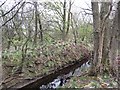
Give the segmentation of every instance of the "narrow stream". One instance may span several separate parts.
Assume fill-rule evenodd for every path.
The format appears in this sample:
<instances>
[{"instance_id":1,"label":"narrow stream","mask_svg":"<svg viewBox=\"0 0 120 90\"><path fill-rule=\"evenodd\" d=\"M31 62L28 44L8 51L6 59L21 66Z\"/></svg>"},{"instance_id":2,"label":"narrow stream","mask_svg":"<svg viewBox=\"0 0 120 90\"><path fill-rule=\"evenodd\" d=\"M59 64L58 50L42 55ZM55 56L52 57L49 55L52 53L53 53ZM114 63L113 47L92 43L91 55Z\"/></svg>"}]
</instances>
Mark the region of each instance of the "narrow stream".
<instances>
[{"instance_id":1,"label":"narrow stream","mask_svg":"<svg viewBox=\"0 0 120 90\"><path fill-rule=\"evenodd\" d=\"M73 71L69 72L68 74L59 76L51 82L50 82L46 85L42 85L40 86L40 90L45 90L52 89L53 90L59 87L60 86L64 86L65 82L66 84L67 82L68 81L72 78L70 77L76 76L80 76L82 72L86 71L90 66L89 62L87 62L87 63L82 65L81 67L77 68Z\"/></svg>"}]
</instances>

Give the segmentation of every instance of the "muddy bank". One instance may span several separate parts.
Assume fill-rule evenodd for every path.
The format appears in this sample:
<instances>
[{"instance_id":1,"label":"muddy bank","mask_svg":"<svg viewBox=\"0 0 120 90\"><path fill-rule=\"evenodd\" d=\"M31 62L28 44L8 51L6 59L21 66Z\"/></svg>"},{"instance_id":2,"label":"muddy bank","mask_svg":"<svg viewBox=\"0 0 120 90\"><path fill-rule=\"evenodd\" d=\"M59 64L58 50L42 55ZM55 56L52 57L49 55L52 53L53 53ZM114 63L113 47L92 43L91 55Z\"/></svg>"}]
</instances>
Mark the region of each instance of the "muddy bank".
<instances>
[{"instance_id":1,"label":"muddy bank","mask_svg":"<svg viewBox=\"0 0 120 90\"><path fill-rule=\"evenodd\" d=\"M44 85L40 86L40 90L47 90L51 89L56 90L57 88L61 88L62 87L70 81L72 77L76 77L83 76L89 74L85 71L87 70L91 67L90 66L89 60L88 62L84 64L72 71L71 71L67 74L60 76L59 76L51 82L46 85Z\"/></svg>"},{"instance_id":2,"label":"muddy bank","mask_svg":"<svg viewBox=\"0 0 120 90\"><path fill-rule=\"evenodd\" d=\"M34 88L34 90L39 90L39 88L41 85L45 85L49 83L50 82L51 82L59 76L61 76L67 74L72 71L73 71L77 68L84 64L85 63L89 60L91 59L87 57L84 57L79 60L75 61L74 61L68 64L64 65L61 67L57 67L55 70L51 70L49 74L35 77L34 79L30 80L23 80L19 82L21 83L16 83L15 85L8 87L7 86L7 90L12 90L10 89L19 90L30 88L28 89L32 88L30 89Z\"/></svg>"}]
</instances>

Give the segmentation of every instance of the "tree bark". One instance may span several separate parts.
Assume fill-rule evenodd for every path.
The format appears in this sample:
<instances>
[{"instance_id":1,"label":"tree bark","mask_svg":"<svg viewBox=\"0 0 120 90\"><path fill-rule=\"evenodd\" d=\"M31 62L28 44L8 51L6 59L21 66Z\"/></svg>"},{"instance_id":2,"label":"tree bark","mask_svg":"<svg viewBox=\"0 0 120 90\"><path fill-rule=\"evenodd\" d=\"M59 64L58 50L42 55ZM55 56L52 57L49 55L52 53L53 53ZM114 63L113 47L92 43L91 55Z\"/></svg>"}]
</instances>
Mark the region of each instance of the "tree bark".
<instances>
[{"instance_id":1,"label":"tree bark","mask_svg":"<svg viewBox=\"0 0 120 90\"><path fill-rule=\"evenodd\" d=\"M94 39L94 58L91 62L92 67L91 65L90 75L97 75L97 68L96 67L98 62L99 50L98 52L99 48L99 20L100 22L99 17L100 17L99 14L99 9L98 2L93 2L91 3L92 5L93 19L93 25Z\"/></svg>"},{"instance_id":2,"label":"tree bark","mask_svg":"<svg viewBox=\"0 0 120 90\"><path fill-rule=\"evenodd\" d=\"M65 35L66 23L66 0L64 0L63 11L63 26L62 35L62 39L65 40Z\"/></svg>"},{"instance_id":3,"label":"tree bark","mask_svg":"<svg viewBox=\"0 0 120 90\"><path fill-rule=\"evenodd\" d=\"M72 3L71 5L71 0L70 0L69 5L68 15L67 26L66 36L67 36L69 31L70 25L70 21L71 9Z\"/></svg>"},{"instance_id":4,"label":"tree bark","mask_svg":"<svg viewBox=\"0 0 120 90\"><path fill-rule=\"evenodd\" d=\"M39 17L38 18L40 31L40 42L43 43L43 30L41 21L40 16L40 15L38 15Z\"/></svg>"},{"instance_id":5,"label":"tree bark","mask_svg":"<svg viewBox=\"0 0 120 90\"><path fill-rule=\"evenodd\" d=\"M0 30L0 86L1 84L3 72L2 69L2 30Z\"/></svg>"},{"instance_id":6,"label":"tree bark","mask_svg":"<svg viewBox=\"0 0 120 90\"><path fill-rule=\"evenodd\" d=\"M120 55L120 0L118 3L118 55Z\"/></svg>"},{"instance_id":7,"label":"tree bark","mask_svg":"<svg viewBox=\"0 0 120 90\"><path fill-rule=\"evenodd\" d=\"M120 0L118 3L118 37L117 35L118 41L118 55L120 58ZM119 59L118 61L118 88L120 88L120 77L119 79L120 75L120 70Z\"/></svg>"},{"instance_id":8,"label":"tree bark","mask_svg":"<svg viewBox=\"0 0 120 90\"><path fill-rule=\"evenodd\" d=\"M34 46L37 42L37 35L38 31L37 20L38 22L37 18L38 14L37 7L37 3L36 1L34 6L35 8L35 27L34 40Z\"/></svg>"},{"instance_id":9,"label":"tree bark","mask_svg":"<svg viewBox=\"0 0 120 90\"><path fill-rule=\"evenodd\" d=\"M112 31L111 40L110 49L109 56L110 66L110 70L111 74L115 75L116 68L116 64L114 63L117 61L115 61L117 56L117 45L118 47L117 43L118 45L117 41L117 37L118 23L118 15L117 17L118 13L117 10L116 11L113 24Z\"/></svg>"},{"instance_id":10,"label":"tree bark","mask_svg":"<svg viewBox=\"0 0 120 90\"><path fill-rule=\"evenodd\" d=\"M111 4L111 2L104 2L103 4L102 2L100 17L101 24L100 27L101 25L100 32L100 39L99 54L99 62L100 66L99 64L100 68L100 73L103 74L103 72L107 70L108 62L107 63L108 54L106 53L108 53L107 49L108 45L108 30L109 24L108 26L109 20L109 19L110 18L106 17L106 21L105 18L106 15L107 17L107 13L108 14L112 11L109 11Z\"/></svg>"}]
</instances>

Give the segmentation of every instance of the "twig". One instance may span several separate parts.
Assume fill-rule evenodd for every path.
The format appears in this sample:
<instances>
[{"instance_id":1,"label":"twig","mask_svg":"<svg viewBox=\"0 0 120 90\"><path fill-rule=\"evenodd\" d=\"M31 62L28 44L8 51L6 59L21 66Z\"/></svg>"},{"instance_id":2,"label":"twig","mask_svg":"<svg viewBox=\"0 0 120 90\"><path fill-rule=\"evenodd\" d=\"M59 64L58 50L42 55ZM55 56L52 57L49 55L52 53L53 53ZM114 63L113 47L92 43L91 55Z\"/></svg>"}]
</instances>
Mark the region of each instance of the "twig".
<instances>
[{"instance_id":1,"label":"twig","mask_svg":"<svg viewBox=\"0 0 120 90\"><path fill-rule=\"evenodd\" d=\"M19 2L14 6L7 12L1 16L0 17L0 18L3 17L12 11L16 6L20 4L22 0Z\"/></svg>"},{"instance_id":2,"label":"twig","mask_svg":"<svg viewBox=\"0 0 120 90\"><path fill-rule=\"evenodd\" d=\"M20 9L24 4L25 2L22 3L22 4L18 9L14 15L3 24L0 26L0 28L3 27L3 26L14 18Z\"/></svg>"},{"instance_id":3,"label":"twig","mask_svg":"<svg viewBox=\"0 0 120 90\"><path fill-rule=\"evenodd\" d=\"M5 4L7 0L3 2L0 6L1 7Z\"/></svg>"}]
</instances>

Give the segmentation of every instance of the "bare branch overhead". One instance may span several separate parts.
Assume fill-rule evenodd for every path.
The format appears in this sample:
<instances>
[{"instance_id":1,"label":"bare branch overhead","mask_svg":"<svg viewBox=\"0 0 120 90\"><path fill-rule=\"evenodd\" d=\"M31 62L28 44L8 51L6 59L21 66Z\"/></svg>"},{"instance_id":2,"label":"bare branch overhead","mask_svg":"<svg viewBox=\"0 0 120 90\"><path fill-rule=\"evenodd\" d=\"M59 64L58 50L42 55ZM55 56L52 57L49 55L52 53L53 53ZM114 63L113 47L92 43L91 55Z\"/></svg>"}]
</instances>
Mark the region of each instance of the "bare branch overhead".
<instances>
[{"instance_id":1,"label":"bare branch overhead","mask_svg":"<svg viewBox=\"0 0 120 90\"><path fill-rule=\"evenodd\" d=\"M25 3L26 2L23 2L14 15L3 24L0 26L0 28L6 24L7 23L14 18L21 8Z\"/></svg>"},{"instance_id":2,"label":"bare branch overhead","mask_svg":"<svg viewBox=\"0 0 120 90\"><path fill-rule=\"evenodd\" d=\"M5 4L7 0L3 2L0 6L1 7Z\"/></svg>"},{"instance_id":3,"label":"bare branch overhead","mask_svg":"<svg viewBox=\"0 0 120 90\"><path fill-rule=\"evenodd\" d=\"M3 17L9 13L15 8L17 7L15 6L17 6L24 0L22 0L20 1L7 12L5 13L1 16L0 17L0 18Z\"/></svg>"}]
</instances>

